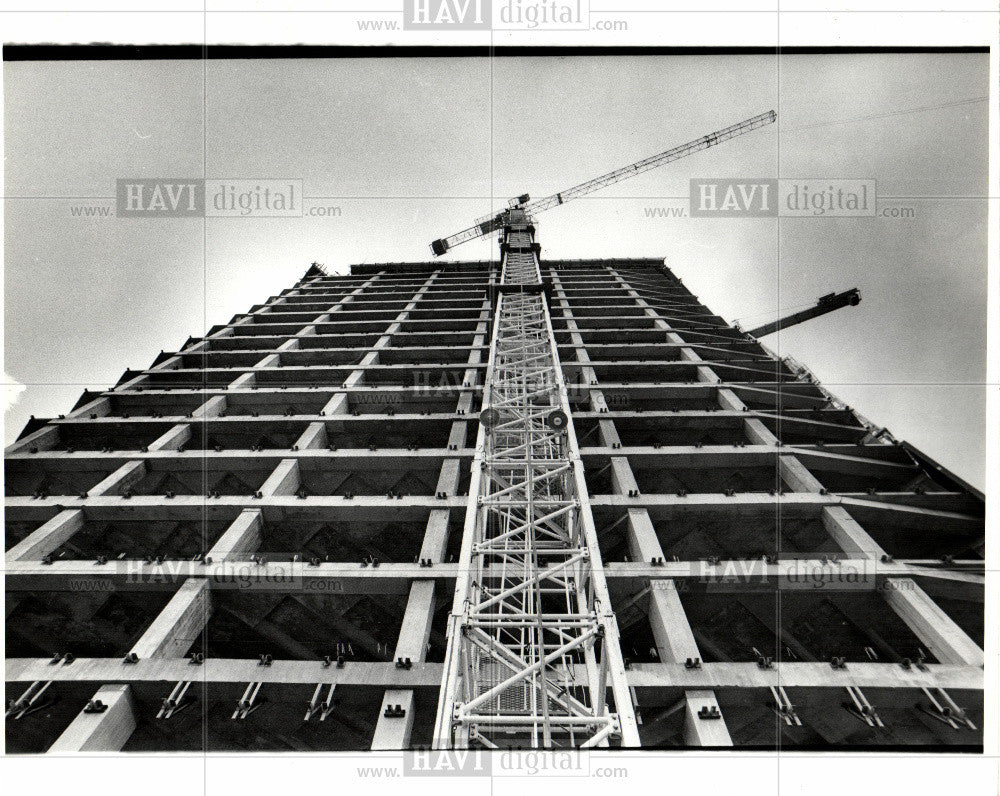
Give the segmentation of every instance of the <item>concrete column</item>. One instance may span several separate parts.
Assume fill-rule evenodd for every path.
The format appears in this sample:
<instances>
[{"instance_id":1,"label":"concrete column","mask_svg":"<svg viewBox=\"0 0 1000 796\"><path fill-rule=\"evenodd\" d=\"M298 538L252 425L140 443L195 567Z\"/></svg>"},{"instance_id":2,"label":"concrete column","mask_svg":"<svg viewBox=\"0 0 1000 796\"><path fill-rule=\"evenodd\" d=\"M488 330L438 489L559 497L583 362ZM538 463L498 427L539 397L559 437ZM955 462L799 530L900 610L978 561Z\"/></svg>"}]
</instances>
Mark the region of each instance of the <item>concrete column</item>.
<instances>
[{"instance_id":1,"label":"concrete column","mask_svg":"<svg viewBox=\"0 0 1000 796\"><path fill-rule=\"evenodd\" d=\"M410 592L394 654L395 659L408 658L415 663L425 661L435 604L435 585L433 580L416 580L411 583ZM385 692L371 748L375 750L395 750L409 747L414 717L415 703L413 690L391 689ZM442 562L446 550L449 513L448 509L435 509L430 512L420 553L421 559L430 559L432 563ZM460 481L461 471L459 459L445 458L434 491L456 495ZM466 434L466 421L454 421L449 438L449 445L464 442ZM468 410L471 404L472 391L464 391L459 395L458 408ZM486 329L486 321L481 321L473 341L473 346L482 344ZM386 717L386 709L399 705L406 713L401 717ZM470 354L470 362L479 360L478 350ZM424 292L433 280L433 275L418 295ZM412 307L412 303L407 307L406 314Z\"/></svg>"},{"instance_id":2,"label":"concrete column","mask_svg":"<svg viewBox=\"0 0 1000 796\"><path fill-rule=\"evenodd\" d=\"M626 495L631 491L638 491L638 486L627 458L623 456L611 456L611 476L614 493Z\"/></svg>"},{"instance_id":3,"label":"concrete column","mask_svg":"<svg viewBox=\"0 0 1000 796\"><path fill-rule=\"evenodd\" d=\"M660 659L665 662L682 662L689 658L700 658L700 654L673 580L650 580L648 618ZM691 746L733 746L724 719L698 719L697 712L706 705L718 707L713 690L701 691L686 691L684 695L686 716L685 743ZM654 558L662 558L664 554L646 509L628 509L628 541L630 552L635 560L647 562ZM627 457L614 455L611 460L613 490L618 494L627 494L629 490L638 488ZM558 278L553 279L558 298L563 304L563 314L575 345L584 346ZM600 425L601 442L607 446L621 443L613 420L601 420ZM583 377L591 383L591 404L596 407L606 405L603 394L596 386L597 379L593 369L587 368ZM577 359L581 362L591 362L586 348L577 348ZM640 305L647 306L630 287L629 292ZM621 281L613 269L608 270ZM715 380L714 373L709 372L711 380ZM662 321L663 328L671 328ZM698 357L692 350L691 356Z\"/></svg>"},{"instance_id":4,"label":"concrete column","mask_svg":"<svg viewBox=\"0 0 1000 796\"><path fill-rule=\"evenodd\" d=\"M674 579L650 581L650 602L648 615L660 660L669 663L683 662L690 658L700 658L700 652L684 611Z\"/></svg>"},{"instance_id":5,"label":"concrete column","mask_svg":"<svg viewBox=\"0 0 1000 796\"><path fill-rule=\"evenodd\" d=\"M252 367L255 369L260 369L264 368L277 367L280 362L280 355L276 353L272 353L265 356Z\"/></svg>"},{"instance_id":6,"label":"concrete column","mask_svg":"<svg viewBox=\"0 0 1000 796\"><path fill-rule=\"evenodd\" d=\"M448 509L433 509L430 514L420 553L420 559L429 559L435 563L443 562L447 545L447 536L450 513Z\"/></svg>"},{"instance_id":7,"label":"concrete column","mask_svg":"<svg viewBox=\"0 0 1000 796\"><path fill-rule=\"evenodd\" d=\"M628 542L631 557L633 561L649 563L652 559L662 557L663 553L647 510L634 508L628 510L627 516L628 528Z\"/></svg>"},{"instance_id":8,"label":"concrete column","mask_svg":"<svg viewBox=\"0 0 1000 796\"><path fill-rule=\"evenodd\" d=\"M413 661L424 661L430 635L434 604L434 580L418 580L412 582L408 601L395 650L394 659L409 658Z\"/></svg>"}]
</instances>

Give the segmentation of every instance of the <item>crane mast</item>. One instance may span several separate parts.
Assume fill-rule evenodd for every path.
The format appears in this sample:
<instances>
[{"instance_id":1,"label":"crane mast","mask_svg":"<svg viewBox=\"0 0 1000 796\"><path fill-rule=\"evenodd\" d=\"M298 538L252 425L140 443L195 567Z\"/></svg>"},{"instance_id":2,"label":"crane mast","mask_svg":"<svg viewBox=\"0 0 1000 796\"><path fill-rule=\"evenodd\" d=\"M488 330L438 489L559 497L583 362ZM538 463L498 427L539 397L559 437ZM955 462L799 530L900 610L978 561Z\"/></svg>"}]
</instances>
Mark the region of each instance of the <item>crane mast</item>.
<instances>
[{"instance_id":1,"label":"crane mast","mask_svg":"<svg viewBox=\"0 0 1000 796\"><path fill-rule=\"evenodd\" d=\"M506 211L493 334L465 528L434 741L436 748L585 747L640 744L635 717L618 641L618 630L601 568L592 566L600 554L540 270L532 220L522 208ZM606 701L609 686L614 705Z\"/></svg>"},{"instance_id":2,"label":"crane mast","mask_svg":"<svg viewBox=\"0 0 1000 796\"><path fill-rule=\"evenodd\" d=\"M559 205L672 162L772 123L776 120L776 112L771 110L689 142L612 171L563 191L533 201L525 194L510 201L508 209L497 214L477 219L473 226L445 238L437 239L429 245L434 256L441 256L456 245L487 235L504 227L507 212L514 207L522 207L530 217Z\"/></svg>"}]
</instances>

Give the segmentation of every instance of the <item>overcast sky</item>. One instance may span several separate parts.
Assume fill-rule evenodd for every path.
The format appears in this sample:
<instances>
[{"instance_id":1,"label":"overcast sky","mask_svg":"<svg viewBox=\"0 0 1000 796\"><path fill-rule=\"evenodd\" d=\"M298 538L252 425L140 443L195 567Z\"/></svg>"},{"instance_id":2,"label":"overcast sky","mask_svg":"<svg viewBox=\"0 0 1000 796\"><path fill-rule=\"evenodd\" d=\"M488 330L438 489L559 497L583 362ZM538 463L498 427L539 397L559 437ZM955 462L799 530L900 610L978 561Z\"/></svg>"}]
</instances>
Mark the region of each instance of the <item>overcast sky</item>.
<instances>
[{"instance_id":1,"label":"overcast sky","mask_svg":"<svg viewBox=\"0 0 1000 796\"><path fill-rule=\"evenodd\" d=\"M988 95L986 54L765 56L278 61L6 63L5 369L15 401L5 414L6 441L14 439L29 417L66 413L82 390L112 385L126 367L137 368L297 281L313 259L341 273L352 262L427 260L429 240L460 230L507 198L527 191L538 197L773 108L779 123L540 216L538 235L545 257L660 256L704 302L727 319L763 322L828 292L859 286L864 302L763 341L808 366L832 392L976 485L984 483L986 271L987 103L952 104ZM303 179L311 204L340 208L337 217L286 219L128 219L74 217L72 206L110 206L118 177L202 177L290 177ZM913 207L914 218L716 219L649 218L649 208L685 206L691 177L876 178L882 207ZM458 248L449 259L488 258L491 240Z\"/></svg>"}]
</instances>

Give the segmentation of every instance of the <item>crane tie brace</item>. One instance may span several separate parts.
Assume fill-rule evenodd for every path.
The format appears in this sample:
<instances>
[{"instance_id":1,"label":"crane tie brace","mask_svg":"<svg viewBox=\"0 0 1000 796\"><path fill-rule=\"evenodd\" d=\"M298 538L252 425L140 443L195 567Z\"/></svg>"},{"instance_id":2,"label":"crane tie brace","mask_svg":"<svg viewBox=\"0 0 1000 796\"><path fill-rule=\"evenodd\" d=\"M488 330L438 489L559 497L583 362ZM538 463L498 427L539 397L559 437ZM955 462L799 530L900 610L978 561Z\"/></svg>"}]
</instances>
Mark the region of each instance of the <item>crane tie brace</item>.
<instances>
[{"instance_id":1,"label":"crane tie brace","mask_svg":"<svg viewBox=\"0 0 1000 796\"><path fill-rule=\"evenodd\" d=\"M512 208L504 217L501 274L488 372L459 577L453 609L435 741L437 748L510 745L543 747L608 745L612 738L626 745L638 745L638 736L617 636L618 632L602 573L590 565L600 558L580 460L542 282L531 220L522 209ZM606 703L607 686L612 686L615 712Z\"/></svg>"}]
</instances>

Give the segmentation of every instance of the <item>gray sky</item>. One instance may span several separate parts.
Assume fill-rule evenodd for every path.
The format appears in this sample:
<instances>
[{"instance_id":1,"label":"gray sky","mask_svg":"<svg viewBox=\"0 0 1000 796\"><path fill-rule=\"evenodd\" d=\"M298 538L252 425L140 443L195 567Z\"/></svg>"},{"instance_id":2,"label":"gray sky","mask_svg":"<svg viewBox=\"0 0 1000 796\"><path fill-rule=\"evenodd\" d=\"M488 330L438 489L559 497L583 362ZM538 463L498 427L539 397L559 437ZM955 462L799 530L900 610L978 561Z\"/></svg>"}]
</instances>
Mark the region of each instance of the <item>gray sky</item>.
<instances>
[{"instance_id":1,"label":"gray sky","mask_svg":"<svg viewBox=\"0 0 1000 796\"><path fill-rule=\"evenodd\" d=\"M543 257L662 256L701 300L726 318L761 323L830 291L860 286L864 302L763 341L809 366L831 392L978 486L984 483L986 262L987 104L932 107L987 95L988 59L985 55L782 56L764 56L287 61L6 63L5 372L25 387L4 417L8 443L29 417L65 413L83 389L112 385L126 367L136 368L294 282L314 259L339 272L352 262L427 260L429 240L458 231L514 194L548 194L774 107L779 123L540 216ZM336 218L139 220L72 216L75 205L110 206L117 177L201 177L299 177L312 204L341 208ZM649 218L647 208L685 206L691 177L875 178L885 206L913 207L915 218L729 219ZM449 259L488 258L492 240L459 247ZM929 111L883 116L916 107Z\"/></svg>"}]
</instances>

